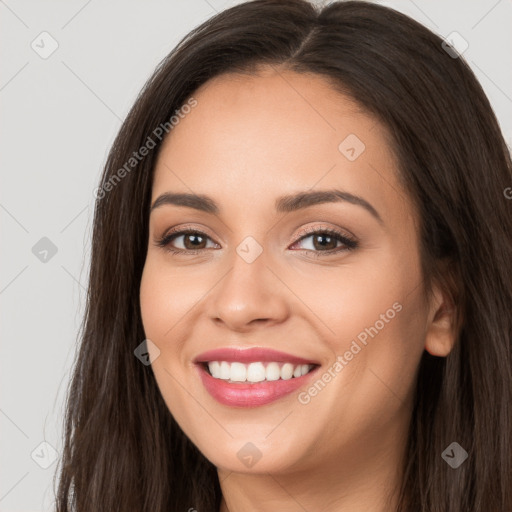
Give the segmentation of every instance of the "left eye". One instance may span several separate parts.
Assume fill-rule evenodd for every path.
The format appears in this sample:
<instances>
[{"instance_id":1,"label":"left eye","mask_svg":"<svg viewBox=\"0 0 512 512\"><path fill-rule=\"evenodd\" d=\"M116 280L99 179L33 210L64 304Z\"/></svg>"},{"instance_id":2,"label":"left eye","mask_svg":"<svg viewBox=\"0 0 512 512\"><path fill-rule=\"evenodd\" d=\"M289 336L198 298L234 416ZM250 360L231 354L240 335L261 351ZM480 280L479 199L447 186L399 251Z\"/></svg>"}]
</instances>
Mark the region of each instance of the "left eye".
<instances>
[{"instance_id":1,"label":"left eye","mask_svg":"<svg viewBox=\"0 0 512 512\"><path fill-rule=\"evenodd\" d=\"M320 230L308 234L304 236L292 245L301 244L302 242L302 249L318 252L327 252L336 251L336 249L343 250L347 250L354 249L357 245L356 241L343 235L340 233L332 231L320 231Z\"/></svg>"}]
</instances>

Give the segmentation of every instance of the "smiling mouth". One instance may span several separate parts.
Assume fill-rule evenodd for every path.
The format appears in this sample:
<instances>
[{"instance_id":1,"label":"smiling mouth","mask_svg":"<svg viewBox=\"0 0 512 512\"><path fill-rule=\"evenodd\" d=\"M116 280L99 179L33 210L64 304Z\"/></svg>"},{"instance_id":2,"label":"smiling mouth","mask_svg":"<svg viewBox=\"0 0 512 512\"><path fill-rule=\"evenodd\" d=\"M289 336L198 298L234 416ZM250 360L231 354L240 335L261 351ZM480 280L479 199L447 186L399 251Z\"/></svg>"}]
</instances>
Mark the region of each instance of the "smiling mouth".
<instances>
[{"instance_id":1,"label":"smiling mouth","mask_svg":"<svg viewBox=\"0 0 512 512\"><path fill-rule=\"evenodd\" d=\"M221 361L209 361L200 363L207 373L215 379L221 380L231 384L254 384L262 382L270 382L280 380L285 380L296 379L308 374L315 368L319 366L315 364L295 364L287 362L277 362L272 361L268 362L257 361L248 363Z\"/></svg>"}]
</instances>

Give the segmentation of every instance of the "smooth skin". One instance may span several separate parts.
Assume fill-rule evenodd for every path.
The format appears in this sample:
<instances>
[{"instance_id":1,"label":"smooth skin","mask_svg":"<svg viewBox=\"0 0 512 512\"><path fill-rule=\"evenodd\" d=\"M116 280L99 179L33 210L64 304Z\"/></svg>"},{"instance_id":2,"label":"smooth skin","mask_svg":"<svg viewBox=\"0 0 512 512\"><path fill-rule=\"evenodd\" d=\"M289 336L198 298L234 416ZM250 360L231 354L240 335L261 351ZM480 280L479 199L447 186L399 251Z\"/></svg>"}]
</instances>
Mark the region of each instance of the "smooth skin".
<instances>
[{"instance_id":1,"label":"smooth skin","mask_svg":"<svg viewBox=\"0 0 512 512\"><path fill-rule=\"evenodd\" d=\"M423 280L420 267L418 217L413 203L398 182L397 167L384 127L318 75L298 74L283 68L263 67L254 75L225 74L208 81L193 94L198 104L169 134L158 157L152 191L152 203L166 192L208 195L218 206L217 214L167 203L151 211L148 250L140 288L141 312L146 336L161 352L151 365L164 401L185 433L218 470L223 496L220 512L276 512L315 511L388 512L394 506L411 413L414 384L422 351L445 357L454 346L453 319L444 294L437 285L428 304L423 298ZM233 408L216 402L203 386L192 361L202 351L229 346L272 348L320 362L319 377L334 365L336 356L345 354L358 334L375 324L397 302L403 307L306 405L299 401L297 392L261 407ZM364 207L349 201L326 202L286 213L275 211L275 201L286 194L336 189L361 197L378 212L380 220ZM366 145L364 151L352 162L338 146L352 133ZM248 237L252 237L264 251L250 264L235 249ZM250 441L262 455L252 467L247 467L237 454ZM172 229L195 229L204 235L179 235L165 249L156 242ZM320 233L326 227L358 241L357 247L349 251L341 241ZM168 248L182 249L188 253L173 254ZM302 231L319 231L316 236Z\"/></svg>"}]
</instances>

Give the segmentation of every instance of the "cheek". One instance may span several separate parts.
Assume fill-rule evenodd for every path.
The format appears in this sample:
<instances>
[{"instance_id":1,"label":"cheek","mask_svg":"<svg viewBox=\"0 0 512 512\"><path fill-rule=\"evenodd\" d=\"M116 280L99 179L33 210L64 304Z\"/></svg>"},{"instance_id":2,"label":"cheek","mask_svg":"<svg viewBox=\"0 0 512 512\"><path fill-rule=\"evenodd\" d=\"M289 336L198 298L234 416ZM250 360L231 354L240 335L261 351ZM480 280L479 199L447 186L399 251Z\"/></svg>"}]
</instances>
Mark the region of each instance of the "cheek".
<instances>
[{"instance_id":1,"label":"cheek","mask_svg":"<svg viewBox=\"0 0 512 512\"><path fill-rule=\"evenodd\" d=\"M406 280L398 278L385 266L377 266L368 258L361 264L335 268L316 269L314 273L289 276L289 280L294 283L294 292L316 320L313 325L322 326L322 334L338 353L345 351L353 338L358 336L363 342L368 329L373 333L376 322L378 331L389 330L388 326L392 323L396 323L396 318L400 316L399 308L408 290Z\"/></svg>"},{"instance_id":2,"label":"cheek","mask_svg":"<svg viewBox=\"0 0 512 512\"><path fill-rule=\"evenodd\" d=\"M168 301L171 298L167 296L166 291L154 269L150 264L146 263L143 271L140 288L140 304L142 321L146 337L150 339L160 339L165 331L165 326L170 327L169 323L172 319L167 315L170 309Z\"/></svg>"},{"instance_id":3,"label":"cheek","mask_svg":"<svg viewBox=\"0 0 512 512\"><path fill-rule=\"evenodd\" d=\"M332 365L336 357L343 357L343 378L336 379L339 394L347 393L365 396L368 404L372 403L375 408L388 400L395 401L394 393L404 400L412 389L416 370L423 351L425 335L424 325L426 310L420 295L420 267L414 254L407 260L403 252L401 259L390 252L381 256L376 263L375 259L359 260L359 266L340 268L336 274L332 268L316 272L314 276L297 279L294 291L307 306L310 316L310 323L319 329L319 337L324 339L328 345Z\"/></svg>"},{"instance_id":4,"label":"cheek","mask_svg":"<svg viewBox=\"0 0 512 512\"><path fill-rule=\"evenodd\" d=\"M188 270L170 269L165 263L154 257L148 257L143 271L140 288L140 303L142 320L146 336L150 339L152 338L163 341L170 338L174 328L179 324L198 302L204 294L204 290L200 280L192 279Z\"/></svg>"},{"instance_id":5,"label":"cheek","mask_svg":"<svg viewBox=\"0 0 512 512\"><path fill-rule=\"evenodd\" d=\"M159 356L153 360L151 367L157 384L163 399L169 410L184 430L190 431L190 421L189 414L190 404L187 400L188 395L184 393L181 383L185 382L181 360L181 349L183 345L180 338L176 339L176 334L180 335L180 328L184 317L200 296L200 290L194 290L178 272L167 269L165 263L156 258L148 256L142 275L140 289L140 304L142 321L146 338L150 339L159 349Z\"/></svg>"},{"instance_id":6,"label":"cheek","mask_svg":"<svg viewBox=\"0 0 512 512\"><path fill-rule=\"evenodd\" d=\"M366 295L363 307L351 306L354 315L353 320L347 323L345 334L336 347L337 354L342 354L347 363L347 378L345 382L355 392L366 401L367 406L365 414L370 416L378 410L384 423L391 421L396 413L410 402L414 388L416 372L423 350L425 337L423 304L419 295L410 294L410 287L404 284L389 295L387 286L381 289L374 287L372 293ZM340 324L340 329L346 327Z\"/></svg>"}]
</instances>

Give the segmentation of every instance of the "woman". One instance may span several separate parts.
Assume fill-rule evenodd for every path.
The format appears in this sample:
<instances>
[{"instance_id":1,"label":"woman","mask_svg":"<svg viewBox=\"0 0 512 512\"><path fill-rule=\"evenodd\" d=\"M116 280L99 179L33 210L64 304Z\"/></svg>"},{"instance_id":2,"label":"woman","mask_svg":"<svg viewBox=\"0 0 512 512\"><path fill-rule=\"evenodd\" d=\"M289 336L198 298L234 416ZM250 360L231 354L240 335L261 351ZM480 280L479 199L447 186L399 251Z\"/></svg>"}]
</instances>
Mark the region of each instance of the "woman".
<instances>
[{"instance_id":1,"label":"woman","mask_svg":"<svg viewBox=\"0 0 512 512\"><path fill-rule=\"evenodd\" d=\"M391 9L363 2L335 2L321 9L303 0L258 0L227 9L191 32L162 63L142 91L116 138L97 192L89 294L82 339L67 404L66 440L59 483L57 510L246 511L259 510L499 512L512 510L511 413L512 204L503 191L512 184L512 162L489 102L467 64L437 36L413 20Z\"/></svg>"}]
</instances>

